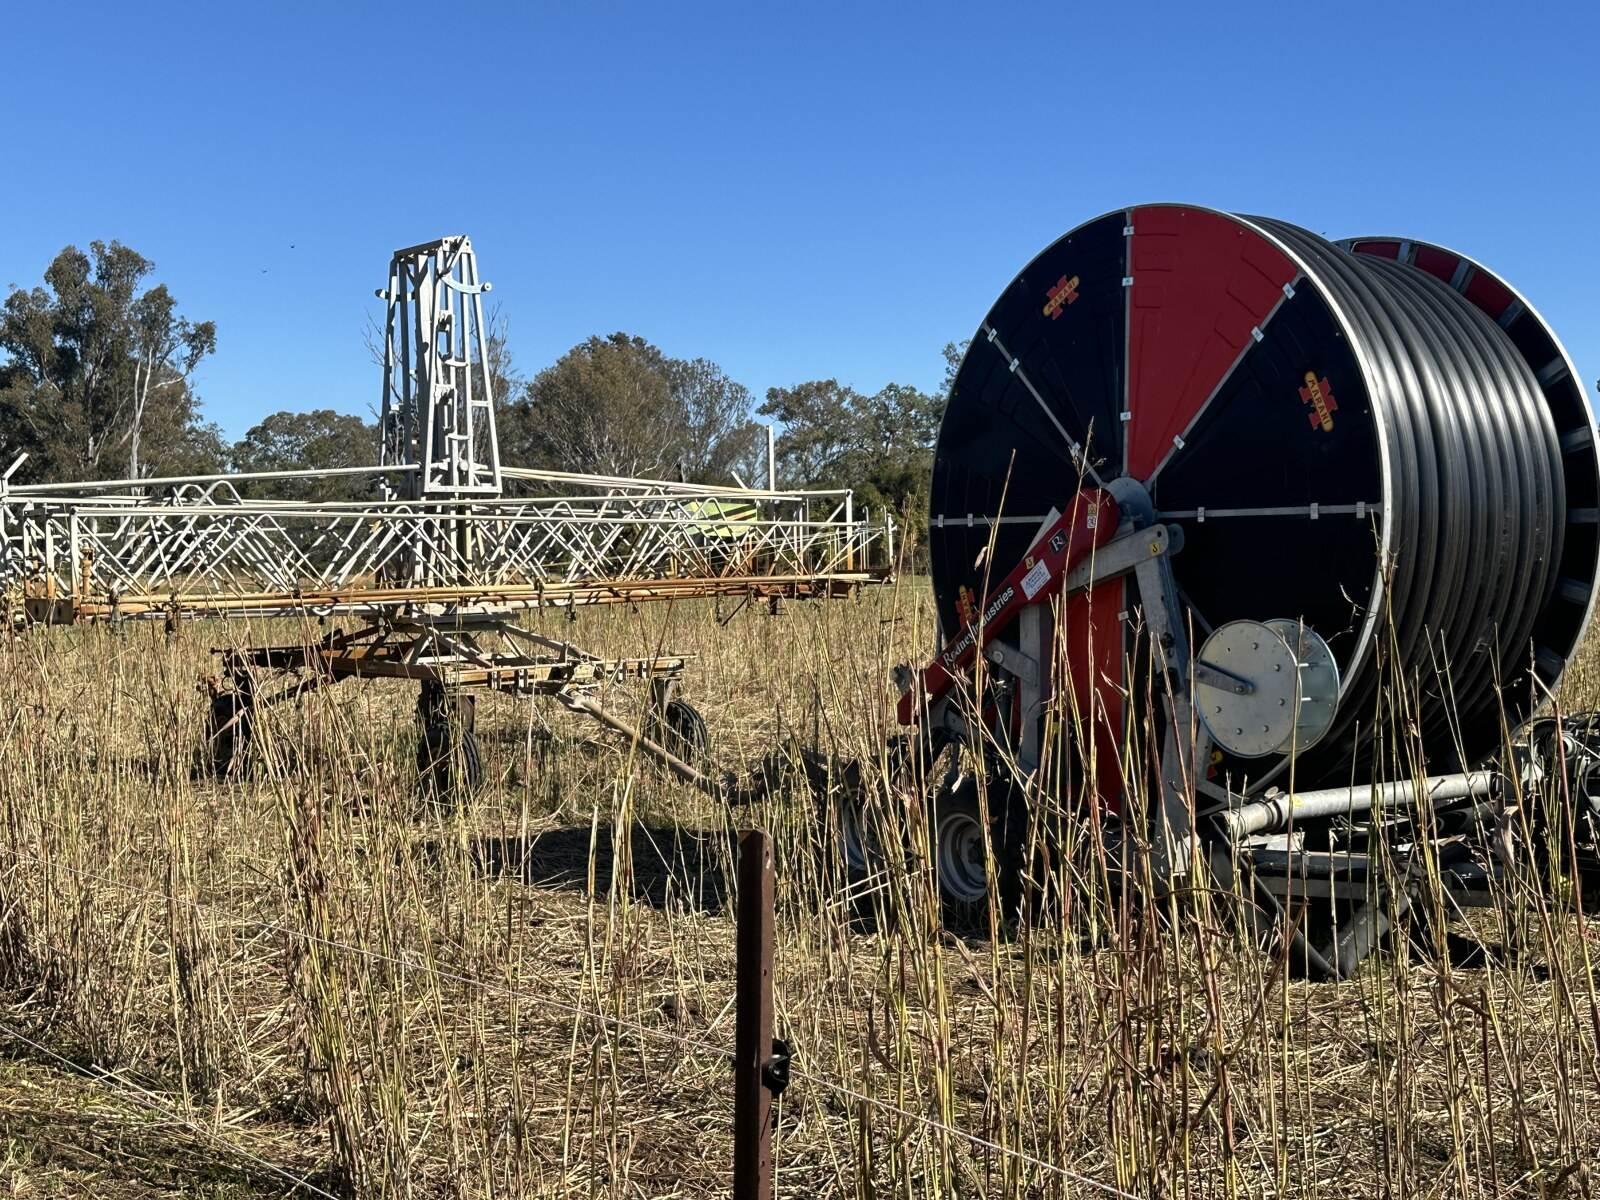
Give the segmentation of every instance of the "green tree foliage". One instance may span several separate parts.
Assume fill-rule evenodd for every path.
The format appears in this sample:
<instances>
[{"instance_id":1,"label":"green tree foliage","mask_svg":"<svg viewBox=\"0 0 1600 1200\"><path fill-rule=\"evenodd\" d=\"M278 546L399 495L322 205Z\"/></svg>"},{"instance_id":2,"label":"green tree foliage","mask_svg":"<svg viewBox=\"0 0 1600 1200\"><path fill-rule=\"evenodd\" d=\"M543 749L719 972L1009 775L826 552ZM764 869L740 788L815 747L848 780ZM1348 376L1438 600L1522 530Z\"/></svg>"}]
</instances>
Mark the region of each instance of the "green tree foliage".
<instances>
[{"instance_id":1,"label":"green tree foliage","mask_svg":"<svg viewBox=\"0 0 1600 1200\"><path fill-rule=\"evenodd\" d=\"M42 286L10 291L0 315L0 442L8 457L25 450L32 456L18 480L50 478L64 480L179 473L218 468L223 447L219 431L203 422L189 381L197 365L216 348L216 330L211 321L193 322L178 314L176 302L163 283L141 290L154 264L125 245L95 241L88 255L69 245L46 268Z\"/></svg>"},{"instance_id":2,"label":"green tree foliage","mask_svg":"<svg viewBox=\"0 0 1600 1200\"><path fill-rule=\"evenodd\" d=\"M229 459L233 470L244 472L281 471L311 469L323 470L374 465L377 460L377 427L357 416L320 408L309 412L273 412L232 446ZM372 493L367 479L354 476L317 480L284 480L256 481L250 489L252 495L297 500L336 500L365 498Z\"/></svg>"},{"instance_id":3,"label":"green tree foliage","mask_svg":"<svg viewBox=\"0 0 1600 1200\"><path fill-rule=\"evenodd\" d=\"M692 482L725 484L735 477L752 486L764 486L764 437L760 426L751 418L752 398L747 387L729 378L719 365L703 358L667 361L674 407L682 411L684 423L677 464L680 477Z\"/></svg>"},{"instance_id":4,"label":"green tree foliage","mask_svg":"<svg viewBox=\"0 0 1600 1200\"><path fill-rule=\"evenodd\" d=\"M941 388L941 395L947 403L961 363L970 345L970 339L957 342L948 342L941 353L945 363L945 373Z\"/></svg>"},{"instance_id":5,"label":"green tree foliage","mask_svg":"<svg viewBox=\"0 0 1600 1200\"><path fill-rule=\"evenodd\" d=\"M852 487L862 501L874 507L890 506L913 537L925 525L933 449L945 401L907 385L890 384L874 394L865 395L832 379L770 389L759 413L779 421L783 431L777 444L780 481L791 487Z\"/></svg>"},{"instance_id":6,"label":"green tree foliage","mask_svg":"<svg viewBox=\"0 0 1600 1200\"><path fill-rule=\"evenodd\" d=\"M696 482L725 483L759 451L760 431L750 417L750 393L713 363L700 359L690 361L671 359L644 339L618 332L606 337L593 337L569 350L555 364L538 373L504 410L501 422L503 459L518 465L615 475L677 477Z\"/></svg>"}]
</instances>

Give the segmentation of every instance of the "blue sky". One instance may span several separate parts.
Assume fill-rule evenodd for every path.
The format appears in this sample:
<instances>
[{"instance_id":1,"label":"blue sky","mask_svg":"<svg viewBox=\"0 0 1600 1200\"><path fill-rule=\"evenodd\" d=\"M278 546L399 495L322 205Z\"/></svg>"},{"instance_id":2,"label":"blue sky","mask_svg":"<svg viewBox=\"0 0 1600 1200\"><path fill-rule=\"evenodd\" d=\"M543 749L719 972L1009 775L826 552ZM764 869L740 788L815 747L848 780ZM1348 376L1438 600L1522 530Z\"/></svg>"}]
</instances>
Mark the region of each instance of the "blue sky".
<instances>
[{"instance_id":1,"label":"blue sky","mask_svg":"<svg viewBox=\"0 0 1600 1200\"><path fill-rule=\"evenodd\" d=\"M1083 219L1135 202L1179 200L1283 217L1331 236L1392 232L1450 244L1503 272L1556 326L1591 387L1600 369L1600 16L1594 3L1052 5L591 4L11 5L0 17L0 286L32 284L61 245L116 237L151 257L188 314L219 322L219 350L198 377L207 412L235 437L270 410L327 406L365 412L379 391L361 336L392 249L449 232L469 232L507 320L519 367L531 372L586 336L623 328L680 355L711 357L754 390L832 375L868 391L892 380L933 388L942 376L941 345L968 335L997 293L1035 251Z\"/></svg>"}]
</instances>

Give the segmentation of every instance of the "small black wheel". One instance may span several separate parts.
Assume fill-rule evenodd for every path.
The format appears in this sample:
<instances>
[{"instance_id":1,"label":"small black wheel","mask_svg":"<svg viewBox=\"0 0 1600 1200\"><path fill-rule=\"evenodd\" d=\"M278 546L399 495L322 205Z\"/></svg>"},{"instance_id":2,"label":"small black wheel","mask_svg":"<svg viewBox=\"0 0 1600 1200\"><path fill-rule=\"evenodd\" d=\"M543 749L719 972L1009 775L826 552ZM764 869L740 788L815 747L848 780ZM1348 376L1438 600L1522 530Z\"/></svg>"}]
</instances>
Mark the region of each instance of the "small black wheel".
<instances>
[{"instance_id":1,"label":"small black wheel","mask_svg":"<svg viewBox=\"0 0 1600 1200\"><path fill-rule=\"evenodd\" d=\"M441 804L451 805L476 795L482 789L484 778L480 746L475 731L475 702L471 696L449 696L438 683L424 683L418 702L419 732L416 757L420 790L425 798Z\"/></svg>"},{"instance_id":2,"label":"small black wheel","mask_svg":"<svg viewBox=\"0 0 1600 1200\"><path fill-rule=\"evenodd\" d=\"M452 804L472 797L482 789L484 778L480 746L475 731L466 731L452 736L453 730L446 724L425 726L418 737L417 760L420 788L426 797L442 804Z\"/></svg>"},{"instance_id":3,"label":"small black wheel","mask_svg":"<svg viewBox=\"0 0 1600 1200\"><path fill-rule=\"evenodd\" d=\"M231 690L215 692L210 699L205 742L196 759L195 776L206 775L220 779L236 775L242 770L253 733L254 711L254 694L248 675L240 675Z\"/></svg>"},{"instance_id":4,"label":"small black wheel","mask_svg":"<svg viewBox=\"0 0 1600 1200\"><path fill-rule=\"evenodd\" d=\"M864 878L883 865L884 857L879 831L873 816L867 809L866 796L859 794L841 794L832 798L832 818L834 838L842 864L851 879Z\"/></svg>"},{"instance_id":5,"label":"small black wheel","mask_svg":"<svg viewBox=\"0 0 1600 1200\"><path fill-rule=\"evenodd\" d=\"M856 883L882 866L884 862L878 818L870 810L872 799L864 783L862 765L856 760L842 760L803 749L797 756L804 773L807 790L816 807L820 846L823 850L826 869L834 871L842 870L848 884Z\"/></svg>"},{"instance_id":6,"label":"small black wheel","mask_svg":"<svg viewBox=\"0 0 1600 1200\"><path fill-rule=\"evenodd\" d=\"M666 703L659 719L657 732L664 747L683 761L692 765L705 757L709 743L709 733L704 718L694 706L680 699L672 699Z\"/></svg>"},{"instance_id":7,"label":"small black wheel","mask_svg":"<svg viewBox=\"0 0 1600 1200\"><path fill-rule=\"evenodd\" d=\"M1003 920L1010 921L1020 916L1026 816L1005 773L990 772L987 781L987 832L978 776L960 758L946 770L931 798L929 808L929 846L944 916L952 925L980 925L986 920L991 894L997 900Z\"/></svg>"}]
</instances>

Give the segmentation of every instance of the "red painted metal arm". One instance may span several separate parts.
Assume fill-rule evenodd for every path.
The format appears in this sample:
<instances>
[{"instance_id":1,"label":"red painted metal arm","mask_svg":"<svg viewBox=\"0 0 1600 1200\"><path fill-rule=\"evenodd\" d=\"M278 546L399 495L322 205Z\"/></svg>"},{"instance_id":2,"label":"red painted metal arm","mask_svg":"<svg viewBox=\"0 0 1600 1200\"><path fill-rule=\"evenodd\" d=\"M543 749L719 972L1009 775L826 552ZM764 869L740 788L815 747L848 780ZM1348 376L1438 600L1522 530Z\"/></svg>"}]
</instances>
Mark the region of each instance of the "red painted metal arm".
<instances>
[{"instance_id":1,"label":"red painted metal arm","mask_svg":"<svg viewBox=\"0 0 1600 1200\"><path fill-rule=\"evenodd\" d=\"M1118 511L1114 500L1100 489L1083 489L1064 514L1041 534L1020 563L987 594L975 620L942 649L920 672L898 702L898 721L904 726L917 722L919 702L924 705L940 698L974 661L978 650L1005 629L1022 608L1047 601L1060 592L1063 579L1070 570L1113 536L1118 526Z\"/></svg>"}]
</instances>

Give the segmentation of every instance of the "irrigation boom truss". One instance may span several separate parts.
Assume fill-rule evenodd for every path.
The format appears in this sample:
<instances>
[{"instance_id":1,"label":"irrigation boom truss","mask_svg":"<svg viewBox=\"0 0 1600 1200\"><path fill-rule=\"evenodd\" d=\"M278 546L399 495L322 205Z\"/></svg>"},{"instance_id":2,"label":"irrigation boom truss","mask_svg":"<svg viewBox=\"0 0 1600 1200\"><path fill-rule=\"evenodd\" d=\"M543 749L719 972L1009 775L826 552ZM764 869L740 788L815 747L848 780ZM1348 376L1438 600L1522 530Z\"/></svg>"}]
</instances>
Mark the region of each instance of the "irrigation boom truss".
<instances>
[{"instance_id":1,"label":"irrigation boom truss","mask_svg":"<svg viewBox=\"0 0 1600 1200\"><path fill-rule=\"evenodd\" d=\"M308 502L248 498L248 487L261 481L322 483L341 474L397 489L420 473L413 466L338 472L288 472L141 481L134 496L127 481L11 488L0 497L0 547L6 584L19 617L31 624L158 616L371 612L415 604L490 605L511 609L702 595L745 594L803 596L844 592L874 578L892 543L892 527L856 518L849 492L771 492L503 468L509 494L475 498Z\"/></svg>"},{"instance_id":2,"label":"irrigation boom truss","mask_svg":"<svg viewBox=\"0 0 1600 1200\"><path fill-rule=\"evenodd\" d=\"M142 618L185 619L218 616L356 615L365 627L318 642L233 651L225 661L236 688L217 699L212 735L221 768L228 766L256 708L342 678L404 677L423 684L424 770L441 771L439 747L466 747L468 772L474 769L470 700L456 694L474 686L550 695L616 726L583 692L612 677L643 676L652 679L659 728L685 750L704 737L696 713L670 696L682 659L608 661L522 630L510 620L518 609L717 596L775 599L839 596L886 577L893 554L893 520L856 511L850 491L761 490L513 468L500 460L480 279L469 239L450 237L395 252L382 298L386 300L380 462L370 467L11 486L20 458L0 478L0 580L12 626ZM302 676L274 697L256 696L260 670L291 670ZM362 500L283 499L283 493L360 496Z\"/></svg>"}]
</instances>

